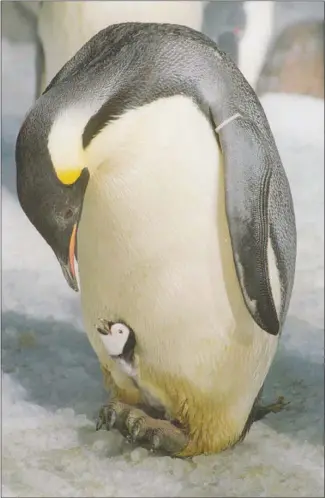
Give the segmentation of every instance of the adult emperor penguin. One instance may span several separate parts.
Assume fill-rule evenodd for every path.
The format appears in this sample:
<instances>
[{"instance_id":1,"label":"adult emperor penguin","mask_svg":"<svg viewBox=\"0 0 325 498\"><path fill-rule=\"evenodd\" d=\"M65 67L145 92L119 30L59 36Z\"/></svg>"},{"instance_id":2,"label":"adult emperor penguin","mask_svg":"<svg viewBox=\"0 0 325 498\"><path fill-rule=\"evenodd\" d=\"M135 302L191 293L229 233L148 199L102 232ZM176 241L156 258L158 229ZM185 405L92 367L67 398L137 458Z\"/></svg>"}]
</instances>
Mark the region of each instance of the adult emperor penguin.
<instances>
[{"instance_id":1,"label":"adult emperor penguin","mask_svg":"<svg viewBox=\"0 0 325 498\"><path fill-rule=\"evenodd\" d=\"M16 146L17 186L20 203L27 216L55 252L70 287L77 289L73 254L76 237L83 317L90 342L97 354L112 395L110 402L100 412L109 426L112 419L122 433L174 455L184 456L221 451L239 441L252 423L257 399L273 359L290 301L295 271L296 234L293 204L289 186L270 127L256 95L232 61L206 36L187 27L168 24L124 23L108 27L97 34L62 68L28 114L20 130ZM96 329L98 316L114 322L121 317L137 331L138 387L116 365L109 356ZM162 406L168 415L165 420L153 418L137 406L143 402L143 392L147 404Z\"/></svg>"}]
</instances>

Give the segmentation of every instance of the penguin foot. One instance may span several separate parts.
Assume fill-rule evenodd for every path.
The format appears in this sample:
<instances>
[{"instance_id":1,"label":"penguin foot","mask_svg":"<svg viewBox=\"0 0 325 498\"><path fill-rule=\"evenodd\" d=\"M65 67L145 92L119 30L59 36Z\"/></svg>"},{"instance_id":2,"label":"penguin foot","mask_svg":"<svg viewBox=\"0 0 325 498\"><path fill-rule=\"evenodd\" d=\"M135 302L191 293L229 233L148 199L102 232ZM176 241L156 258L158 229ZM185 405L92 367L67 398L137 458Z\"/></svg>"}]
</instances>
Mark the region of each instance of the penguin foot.
<instances>
[{"instance_id":1,"label":"penguin foot","mask_svg":"<svg viewBox=\"0 0 325 498\"><path fill-rule=\"evenodd\" d=\"M283 396L280 396L275 403L263 406L261 405L257 405L255 411L254 418L254 422L258 421L264 418L264 417L270 413L277 413L283 410L290 402L286 402Z\"/></svg>"},{"instance_id":2,"label":"penguin foot","mask_svg":"<svg viewBox=\"0 0 325 498\"><path fill-rule=\"evenodd\" d=\"M167 420L156 419L149 416L142 410L115 400L106 405L101 408L96 426L96 430L100 430L104 425L108 431L115 427L127 440L133 443L137 443L153 451L160 451L171 455L179 453L185 448L189 441L188 436L178 427L171 422Z\"/></svg>"},{"instance_id":3,"label":"penguin foot","mask_svg":"<svg viewBox=\"0 0 325 498\"><path fill-rule=\"evenodd\" d=\"M132 442L139 442L139 443L149 447L152 452L159 451L172 455L180 452L187 446L189 439L187 435L183 431L168 420L156 419L149 416L141 410L131 409L127 418L126 423Z\"/></svg>"}]
</instances>

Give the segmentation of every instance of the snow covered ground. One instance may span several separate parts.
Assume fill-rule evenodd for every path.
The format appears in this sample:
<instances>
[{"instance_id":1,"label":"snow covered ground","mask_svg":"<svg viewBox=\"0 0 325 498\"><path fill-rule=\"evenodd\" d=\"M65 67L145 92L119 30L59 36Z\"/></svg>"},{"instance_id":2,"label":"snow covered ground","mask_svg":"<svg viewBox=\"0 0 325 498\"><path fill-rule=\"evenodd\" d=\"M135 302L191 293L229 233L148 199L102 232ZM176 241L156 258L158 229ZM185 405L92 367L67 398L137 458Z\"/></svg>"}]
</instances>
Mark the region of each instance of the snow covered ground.
<instances>
[{"instance_id":1,"label":"snow covered ground","mask_svg":"<svg viewBox=\"0 0 325 498\"><path fill-rule=\"evenodd\" d=\"M2 307L2 472L3 482L2 497L13 497L195 496L262 497L324 497L323 472L323 345L324 252L323 229L324 147L323 102L307 97L268 95L262 99L268 115L291 183L296 210L299 242L295 289L281 345L267 382L265 400L271 400L283 394L291 403L287 410L256 423L243 444L216 456L197 457L190 461L174 460L168 457L156 457L126 444L117 433L94 430L94 418L100 405L106 400L98 363L82 328L78 298L67 286L52 252L27 220L17 203L14 191L14 142L19 125L33 97L33 48L27 45L11 45L3 40L2 152L3 184L2 193Z\"/></svg>"}]
</instances>

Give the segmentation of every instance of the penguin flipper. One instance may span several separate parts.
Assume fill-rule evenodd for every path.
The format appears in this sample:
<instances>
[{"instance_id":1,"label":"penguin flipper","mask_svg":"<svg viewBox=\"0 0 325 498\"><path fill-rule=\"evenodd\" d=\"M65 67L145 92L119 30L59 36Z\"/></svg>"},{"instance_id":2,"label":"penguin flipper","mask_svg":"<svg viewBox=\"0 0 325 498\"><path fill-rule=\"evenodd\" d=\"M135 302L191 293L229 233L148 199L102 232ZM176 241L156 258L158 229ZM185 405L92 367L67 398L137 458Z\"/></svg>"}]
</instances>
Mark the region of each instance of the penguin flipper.
<instances>
[{"instance_id":1,"label":"penguin flipper","mask_svg":"<svg viewBox=\"0 0 325 498\"><path fill-rule=\"evenodd\" d=\"M276 304L274 295L272 291L268 254L271 240L273 248L282 244L275 240L278 235L278 230L272 230L273 216L270 212L270 192L273 197L276 191L273 187L277 187L274 176L285 174L273 140L269 139L250 118L238 113L235 119L224 121L218 128L218 124L211 113L223 155L225 178L225 195L226 211L236 271L244 300L247 308L255 322L264 330L272 335L278 335L281 329L287 290L285 283L281 279L278 258L282 256L278 251L274 251L280 299L280 306ZM288 190L284 192L285 199L289 190ZM289 189L286 183L285 188Z\"/></svg>"}]
</instances>

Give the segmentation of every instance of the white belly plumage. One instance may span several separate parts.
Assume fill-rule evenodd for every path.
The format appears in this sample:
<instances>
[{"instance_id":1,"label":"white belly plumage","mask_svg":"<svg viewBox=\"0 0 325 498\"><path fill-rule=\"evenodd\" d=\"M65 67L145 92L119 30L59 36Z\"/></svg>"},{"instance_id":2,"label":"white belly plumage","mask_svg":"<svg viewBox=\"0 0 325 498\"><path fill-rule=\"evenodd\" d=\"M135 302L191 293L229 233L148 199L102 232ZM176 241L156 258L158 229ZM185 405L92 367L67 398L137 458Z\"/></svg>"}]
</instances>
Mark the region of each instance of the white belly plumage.
<instances>
[{"instance_id":1,"label":"white belly plumage","mask_svg":"<svg viewBox=\"0 0 325 498\"><path fill-rule=\"evenodd\" d=\"M217 397L231 396L239 406L250 406L265 378L276 349L277 339L260 330L251 318L246 308L239 288L234 266L224 204L223 168L215 136L208 122L189 99L179 96L160 100L137 110L132 110L107 127L107 132L97 138L90 153L95 157L105 152L106 159L92 175L86 194L78 236L78 251L82 307L86 329L91 343L103 365L109 365L109 358L95 327L98 317L104 317L110 320L124 320L135 330L139 358L143 364L151 364L157 372L167 372L180 378L187 378L197 389Z\"/></svg>"}]
</instances>

